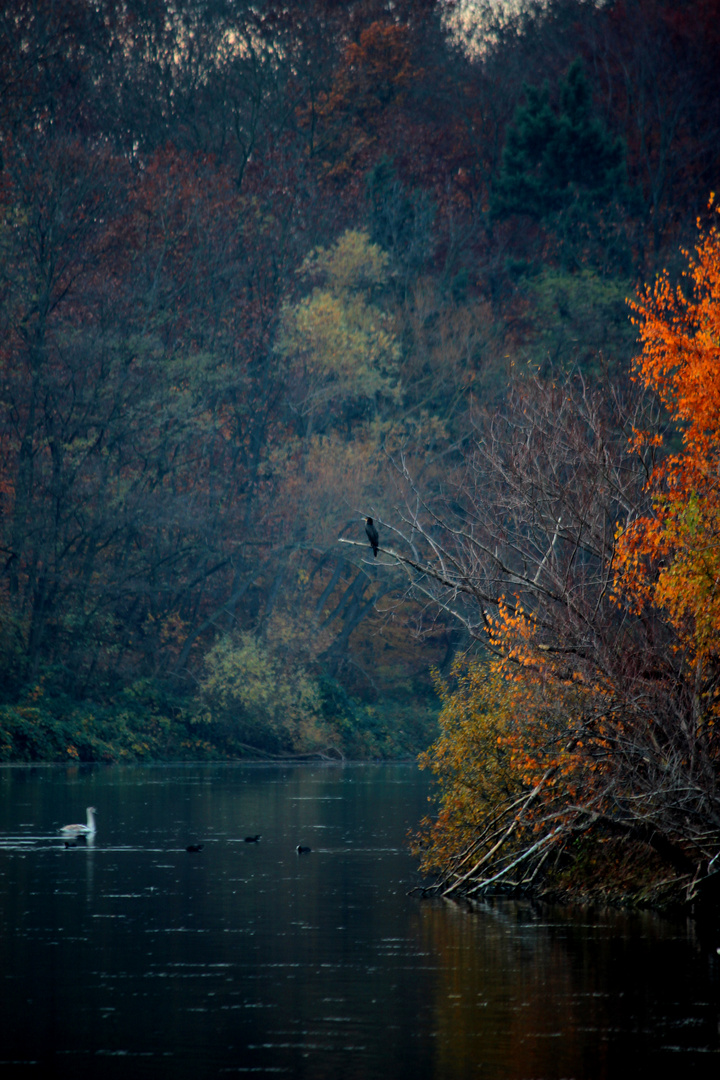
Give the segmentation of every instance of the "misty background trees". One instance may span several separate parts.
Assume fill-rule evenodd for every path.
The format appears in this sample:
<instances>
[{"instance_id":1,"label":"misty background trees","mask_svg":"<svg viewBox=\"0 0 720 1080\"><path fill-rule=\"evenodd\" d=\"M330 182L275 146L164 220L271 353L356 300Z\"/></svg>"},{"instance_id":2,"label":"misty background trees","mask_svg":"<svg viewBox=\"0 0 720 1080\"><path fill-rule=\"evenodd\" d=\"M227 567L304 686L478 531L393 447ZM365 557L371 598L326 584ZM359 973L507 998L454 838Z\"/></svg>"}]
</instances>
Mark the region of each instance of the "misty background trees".
<instances>
[{"instance_id":1,"label":"misty background trees","mask_svg":"<svg viewBox=\"0 0 720 1080\"><path fill-rule=\"evenodd\" d=\"M229 0L16 2L0 12L0 653L2 664L0 755L7 757L107 757L184 753L312 751L380 755L413 751L428 744L436 712L430 667L446 671L474 636L442 603L420 601L401 569L379 569L368 553L337 538L363 539L363 515L380 522L381 547L401 527L407 476L429 501L450 499L449 483L473 456L479 409L493 415L496 460L511 460L521 437L518 408L539 376L580 371L590 412L627 400L629 361L638 347L625 299L664 266L674 275L717 175L720 120L717 5L713 0L497 5L367 1L290 4ZM618 467L604 460L573 472L574 512ZM470 494L485 515L494 505L471 476L451 512ZM583 572L593 578L600 524L595 520ZM495 528L523 530L515 505ZM552 405L552 375L542 405L550 419L564 414ZM628 508L608 486L606 514Z\"/></svg>"}]
</instances>

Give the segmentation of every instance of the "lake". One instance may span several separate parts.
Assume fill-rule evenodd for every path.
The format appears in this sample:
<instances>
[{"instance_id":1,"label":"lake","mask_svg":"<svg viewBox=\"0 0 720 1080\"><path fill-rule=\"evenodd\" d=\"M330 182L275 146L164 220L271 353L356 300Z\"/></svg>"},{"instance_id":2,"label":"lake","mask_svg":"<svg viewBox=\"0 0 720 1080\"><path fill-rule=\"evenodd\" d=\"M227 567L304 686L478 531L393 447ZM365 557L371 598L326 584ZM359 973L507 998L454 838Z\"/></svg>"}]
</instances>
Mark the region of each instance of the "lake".
<instances>
[{"instance_id":1,"label":"lake","mask_svg":"<svg viewBox=\"0 0 720 1080\"><path fill-rule=\"evenodd\" d=\"M460 906L407 896L419 879L406 836L428 810L429 777L410 764L197 765L139 767L14 767L0 769L0 1075L123 1078L155 1077L192 1078L262 1075L314 1078L445 1080L548 1080L655 1076L720 1076L720 928L651 915L540 907L527 902L495 901L472 913ZM84 819L86 805L98 808L95 842L66 848L58 827ZM313 849L298 856L298 843Z\"/></svg>"}]
</instances>

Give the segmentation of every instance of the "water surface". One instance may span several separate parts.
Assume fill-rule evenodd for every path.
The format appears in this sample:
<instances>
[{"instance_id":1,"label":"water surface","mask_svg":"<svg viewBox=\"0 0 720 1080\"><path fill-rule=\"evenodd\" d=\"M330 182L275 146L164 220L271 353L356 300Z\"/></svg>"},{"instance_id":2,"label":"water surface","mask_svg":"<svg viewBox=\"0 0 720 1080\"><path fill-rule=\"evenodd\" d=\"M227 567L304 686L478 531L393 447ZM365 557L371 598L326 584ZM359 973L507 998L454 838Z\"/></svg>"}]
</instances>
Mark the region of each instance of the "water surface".
<instances>
[{"instance_id":1,"label":"water surface","mask_svg":"<svg viewBox=\"0 0 720 1080\"><path fill-rule=\"evenodd\" d=\"M258 1074L306 1077L527 1080L644 1077L667 1071L684 1076L720 1076L720 932L654 916L540 908L527 903L497 902L471 914L455 905L421 902L405 894L419 879L405 837L427 811L428 778L411 765L193 766L180 767L10 768L0 772L0 1074L70 1077L205 1077ZM84 821L87 804L99 809L96 842L66 849L56 830L67 822ZM310 854L297 855L298 843L312 847ZM260 844L246 844L244 837L258 833ZM188 854L186 845L200 843L203 851Z\"/></svg>"}]
</instances>

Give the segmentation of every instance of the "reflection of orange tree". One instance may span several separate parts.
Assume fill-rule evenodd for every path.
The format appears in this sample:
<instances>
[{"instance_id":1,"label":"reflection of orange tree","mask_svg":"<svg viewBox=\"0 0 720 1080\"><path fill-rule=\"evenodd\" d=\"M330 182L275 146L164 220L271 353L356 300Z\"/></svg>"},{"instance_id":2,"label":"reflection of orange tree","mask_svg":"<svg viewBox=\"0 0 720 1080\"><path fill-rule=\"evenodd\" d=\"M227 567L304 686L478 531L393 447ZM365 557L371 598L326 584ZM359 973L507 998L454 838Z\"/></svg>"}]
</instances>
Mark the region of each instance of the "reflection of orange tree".
<instances>
[{"instance_id":1,"label":"reflection of orange tree","mask_svg":"<svg viewBox=\"0 0 720 1080\"><path fill-rule=\"evenodd\" d=\"M514 905L501 911L486 910L471 919L462 905L455 909L430 904L422 906L422 944L436 962L439 971L432 1022L438 1074L444 1077L467 1077L470 1062L478 1071L483 1065L491 1073L512 1077L572 1075L587 1039L587 1028L606 1024L604 996L598 995L601 966L576 967L561 936L533 925L532 913Z\"/></svg>"},{"instance_id":2,"label":"reflection of orange tree","mask_svg":"<svg viewBox=\"0 0 720 1080\"><path fill-rule=\"evenodd\" d=\"M718 424L720 413L714 401L717 362L718 237L713 231L703 239L692 271L693 301L671 291L664 278L639 306L646 346L637 366L650 391L656 389L681 429L682 449L653 467L659 437L636 433L658 431L643 387L625 404L611 386L604 399L576 381L518 383L508 413L479 424L475 449L448 484L446 501L425 506L405 473L412 497L404 514L407 549L395 552L417 590L460 619L471 636L485 647L485 658L458 670L443 692L442 736L425 759L441 778L441 815L421 842L426 866L441 869L441 891L475 894L490 887L528 887L543 883L569 889L585 873L601 891L632 891L657 900L667 893L691 897L713 880L720 844L716 711L718 602L716 561ZM628 849L635 854L634 880L628 878ZM629 522L618 541L616 522Z\"/></svg>"}]
</instances>

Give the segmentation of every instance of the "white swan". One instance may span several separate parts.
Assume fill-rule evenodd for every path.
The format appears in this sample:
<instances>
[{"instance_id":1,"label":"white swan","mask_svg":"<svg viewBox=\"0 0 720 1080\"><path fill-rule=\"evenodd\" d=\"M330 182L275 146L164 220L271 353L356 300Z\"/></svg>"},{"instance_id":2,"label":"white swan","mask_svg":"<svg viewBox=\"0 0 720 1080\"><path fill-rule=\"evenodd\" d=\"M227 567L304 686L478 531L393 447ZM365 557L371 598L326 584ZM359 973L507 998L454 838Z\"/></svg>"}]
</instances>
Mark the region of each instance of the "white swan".
<instances>
[{"instance_id":1,"label":"white swan","mask_svg":"<svg viewBox=\"0 0 720 1080\"><path fill-rule=\"evenodd\" d=\"M60 829L60 833L66 837L87 836L94 836L96 831L95 819L94 816L97 811L95 807L87 807L86 811L87 815L87 822L85 825L81 824L72 824L64 826Z\"/></svg>"}]
</instances>

